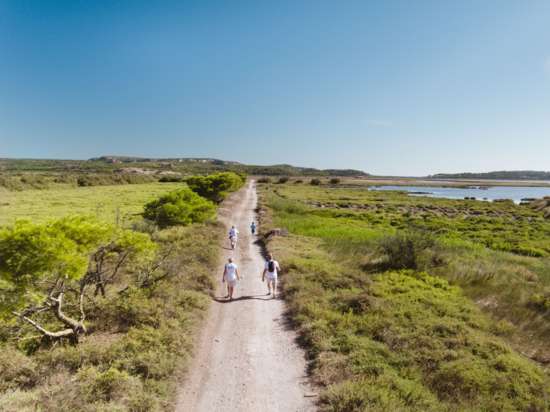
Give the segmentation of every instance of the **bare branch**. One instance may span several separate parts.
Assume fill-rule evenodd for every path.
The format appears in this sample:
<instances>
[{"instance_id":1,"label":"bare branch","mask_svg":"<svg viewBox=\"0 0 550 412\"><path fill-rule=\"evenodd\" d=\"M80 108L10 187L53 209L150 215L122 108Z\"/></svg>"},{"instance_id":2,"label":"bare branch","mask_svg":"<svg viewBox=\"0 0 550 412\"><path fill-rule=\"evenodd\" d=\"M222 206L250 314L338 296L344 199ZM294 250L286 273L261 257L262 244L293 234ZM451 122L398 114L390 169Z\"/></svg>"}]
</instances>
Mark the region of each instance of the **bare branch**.
<instances>
[{"instance_id":1,"label":"bare branch","mask_svg":"<svg viewBox=\"0 0 550 412\"><path fill-rule=\"evenodd\" d=\"M48 331L36 322L26 316L23 315L16 312L12 312L14 315L30 324L36 329L42 333L42 334L51 338L56 338L69 337L74 335L74 329L67 329L55 332Z\"/></svg>"}]
</instances>

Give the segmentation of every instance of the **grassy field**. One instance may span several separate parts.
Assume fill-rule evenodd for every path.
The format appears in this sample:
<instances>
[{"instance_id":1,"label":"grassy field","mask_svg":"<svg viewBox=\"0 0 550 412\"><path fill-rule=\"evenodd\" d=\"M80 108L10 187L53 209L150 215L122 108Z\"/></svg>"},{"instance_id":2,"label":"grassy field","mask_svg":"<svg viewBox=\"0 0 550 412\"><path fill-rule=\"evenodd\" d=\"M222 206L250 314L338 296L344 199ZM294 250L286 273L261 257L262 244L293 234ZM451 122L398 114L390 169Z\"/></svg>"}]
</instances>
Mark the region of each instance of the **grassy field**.
<instances>
[{"instance_id":1,"label":"grassy field","mask_svg":"<svg viewBox=\"0 0 550 412\"><path fill-rule=\"evenodd\" d=\"M290 311L312 360L314 377L323 387L322 408L329 411L484 411L549 410L550 382L545 366L550 360L548 341L550 334L549 312L544 303L550 289L549 224L542 216L527 208L507 203L492 203L411 197L397 193L369 192L359 187L336 187L288 184L262 186L263 230L281 226L289 230L290 236L274 238L267 244L285 267L284 288ZM412 254L414 259L403 264L402 256Z\"/></svg>"},{"instance_id":2,"label":"grassy field","mask_svg":"<svg viewBox=\"0 0 550 412\"><path fill-rule=\"evenodd\" d=\"M143 211L143 204L175 188L181 187L182 183L151 183L147 184L104 186L82 187L76 188L72 187L38 190L10 191L0 189L0 225L9 224L20 218L29 219L35 222L42 222L47 220L72 214L81 214L92 215L102 220L115 223L118 215L120 224L135 220L137 215Z\"/></svg>"}]
</instances>

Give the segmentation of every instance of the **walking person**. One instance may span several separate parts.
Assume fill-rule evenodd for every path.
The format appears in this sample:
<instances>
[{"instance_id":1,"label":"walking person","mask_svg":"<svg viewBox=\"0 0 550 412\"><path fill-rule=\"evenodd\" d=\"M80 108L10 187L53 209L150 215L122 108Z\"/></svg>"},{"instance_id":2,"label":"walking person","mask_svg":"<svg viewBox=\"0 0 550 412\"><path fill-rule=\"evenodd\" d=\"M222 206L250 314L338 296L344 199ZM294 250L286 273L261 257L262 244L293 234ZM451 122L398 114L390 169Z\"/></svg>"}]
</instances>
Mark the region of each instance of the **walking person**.
<instances>
[{"instance_id":1,"label":"walking person","mask_svg":"<svg viewBox=\"0 0 550 412\"><path fill-rule=\"evenodd\" d=\"M239 232L233 224L229 232L229 237L231 245L231 248L234 250L236 246Z\"/></svg>"},{"instance_id":2,"label":"walking person","mask_svg":"<svg viewBox=\"0 0 550 412\"><path fill-rule=\"evenodd\" d=\"M240 281L240 276L238 270L238 266L234 263L232 258L230 257L227 264L225 265L224 270L222 277L222 283L227 283L227 294L226 298L232 301L234 290L239 279Z\"/></svg>"},{"instance_id":3,"label":"walking person","mask_svg":"<svg viewBox=\"0 0 550 412\"><path fill-rule=\"evenodd\" d=\"M268 294L267 292L268 297L271 293L274 299L276 298L277 292L277 288L278 272L281 270L278 262L272 258L273 256L270 252L267 256L267 261L265 262L265 266L262 275L262 283L267 277Z\"/></svg>"},{"instance_id":4,"label":"walking person","mask_svg":"<svg viewBox=\"0 0 550 412\"><path fill-rule=\"evenodd\" d=\"M254 221L253 220L250 226L251 234L254 235L255 235L256 231L256 225Z\"/></svg>"}]
</instances>

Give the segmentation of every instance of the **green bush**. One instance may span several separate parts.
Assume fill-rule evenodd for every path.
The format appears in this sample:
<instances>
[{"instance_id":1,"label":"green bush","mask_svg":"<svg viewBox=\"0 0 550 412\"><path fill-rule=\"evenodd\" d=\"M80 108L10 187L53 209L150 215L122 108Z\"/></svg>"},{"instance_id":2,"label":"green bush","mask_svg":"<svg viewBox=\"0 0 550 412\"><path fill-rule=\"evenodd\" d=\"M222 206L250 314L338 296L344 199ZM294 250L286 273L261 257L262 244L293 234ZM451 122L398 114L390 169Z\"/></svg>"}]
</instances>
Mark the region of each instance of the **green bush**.
<instances>
[{"instance_id":1,"label":"green bush","mask_svg":"<svg viewBox=\"0 0 550 412\"><path fill-rule=\"evenodd\" d=\"M420 232L399 232L396 234L382 238L379 243L379 249L386 258L386 264L388 268L395 269L417 269L419 265L420 254L427 249L433 247L435 243L434 239L426 233Z\"/></svg>"},{"instance_id":2,"label":"green bush","mask_svg":"<svg viewBox=\"0 0 550 412\"><path fill-rule=\"evenodd\" d=\"M243 178L237 174L232 172L224 172L203 176L193 176L186 179L187 184L192 191L209 200L216 203L219 203L224 200L228 193L238 190L244 183Z\"/></svg>"},{"instance_id":3,"label":"green bush","mask_svg":"<svg viewBox=\"0 0 550 412\"><path fill-rule=\"evenodd\" d=\"M279 178L277 183L279 184L283 184L288 182L289 181L289 177L287 176L283 176Z\"/></svg>"},{"instance_id":4,"label":"green bush","mask_svg":"<svg viewBox=\"0 0 550 412\"><path fill-rule=\"evenodd\" d=\"M340 183L340 179L338 178L331 178L329 182L330 182L331 185L336 185Z\"/></svg>"},{"instance_id":5,"label":"green bush","mask_svg":"<svg viewBox=\"0 0 550 412\"><path fill-rule=\"evenodd\" d=\"M150 202L145 205L143 216L147 219L156 222L162 228L175 225L188 225L194 223L201 223L213 218L216 210L215 205L210 201L200 196L188 188L183 188L164 195L157 199Z\"/></svg>"},{"instance_id":6,"label":"green bush","mask_svg":"<svg viewBox=\"0 0 550 412\"><path fill-rule=\"evenodd\" d=\"M129 374L112 367L103 372L93 367L86 367L79 370L77 378L79 381L80 391L87 402L96 402L97 400L108 401L126 396L129 393L141 390L141 382L135 377L130 376Z\"/></svg>"},{"instance_id":7,"label":"green bush","mask_svg":"<svg viewBox=\"0 0 550 412\"><path fill-rule=\"evenodd\" d=\"M314 178L310 180L310 184L316 186L322 185L321 184L321 180L317 178Z\"/></svg>"},{"instance_id":8,"label":"green bush","mask_svg":"<svg viewBox=\"0 0 550 412\"><path fill-rule=\"evenodd\" d=\"M259 178L257 182L263 184L268 184L272 182L271 178L269 177L261 177L263 178Z\"/></svg>"},{"instance_id":9,"label":"green bush","mask_svg":"<svg viewBox=\"0 0 550 412\"><path fill-rule=\"evenodd\" d=\"M162 183L173 182L181 182L184 180L181 176L173 175L165 175L167 176L162 176L158 181Z\"/></svg>"}]
</instances>

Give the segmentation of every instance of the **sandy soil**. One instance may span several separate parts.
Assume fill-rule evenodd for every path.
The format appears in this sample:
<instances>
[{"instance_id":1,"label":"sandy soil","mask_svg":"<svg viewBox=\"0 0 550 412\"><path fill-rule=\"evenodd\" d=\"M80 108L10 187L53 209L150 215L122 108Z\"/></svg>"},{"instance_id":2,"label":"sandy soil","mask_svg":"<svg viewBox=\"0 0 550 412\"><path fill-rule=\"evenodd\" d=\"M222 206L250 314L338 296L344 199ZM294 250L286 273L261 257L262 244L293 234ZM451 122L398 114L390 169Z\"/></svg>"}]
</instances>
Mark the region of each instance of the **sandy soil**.
<instances>
[{"instance_id":1,"label":"sandy soil","mask_svg":"<svg viewBox=\"0 0 550 412\"><path fill-rule=\"evenodd\" d=\"M187 379L182 385L177 401L176 411L184 412L199 411L237 411L241 412L274 411L314 411L315 395L308 383L304 353L295 343L295 334L287 327L284 317L284 301L266 296L267 288L260 277L264 264L260 249L255 243L249 229L250 222L254 219L257 198L254 180L232 197L220 212L220 218L227 227L234 223L239 230L240 234L237 250L231 251L227 238L223 247L224 261L233 256L244 278L238 285L232 303L222 298L226 292L221 283L223 264L217 274L220 285L210 311L208 321L199 340L196 356L190 367Z\"/></svg>"}]
</instances>

